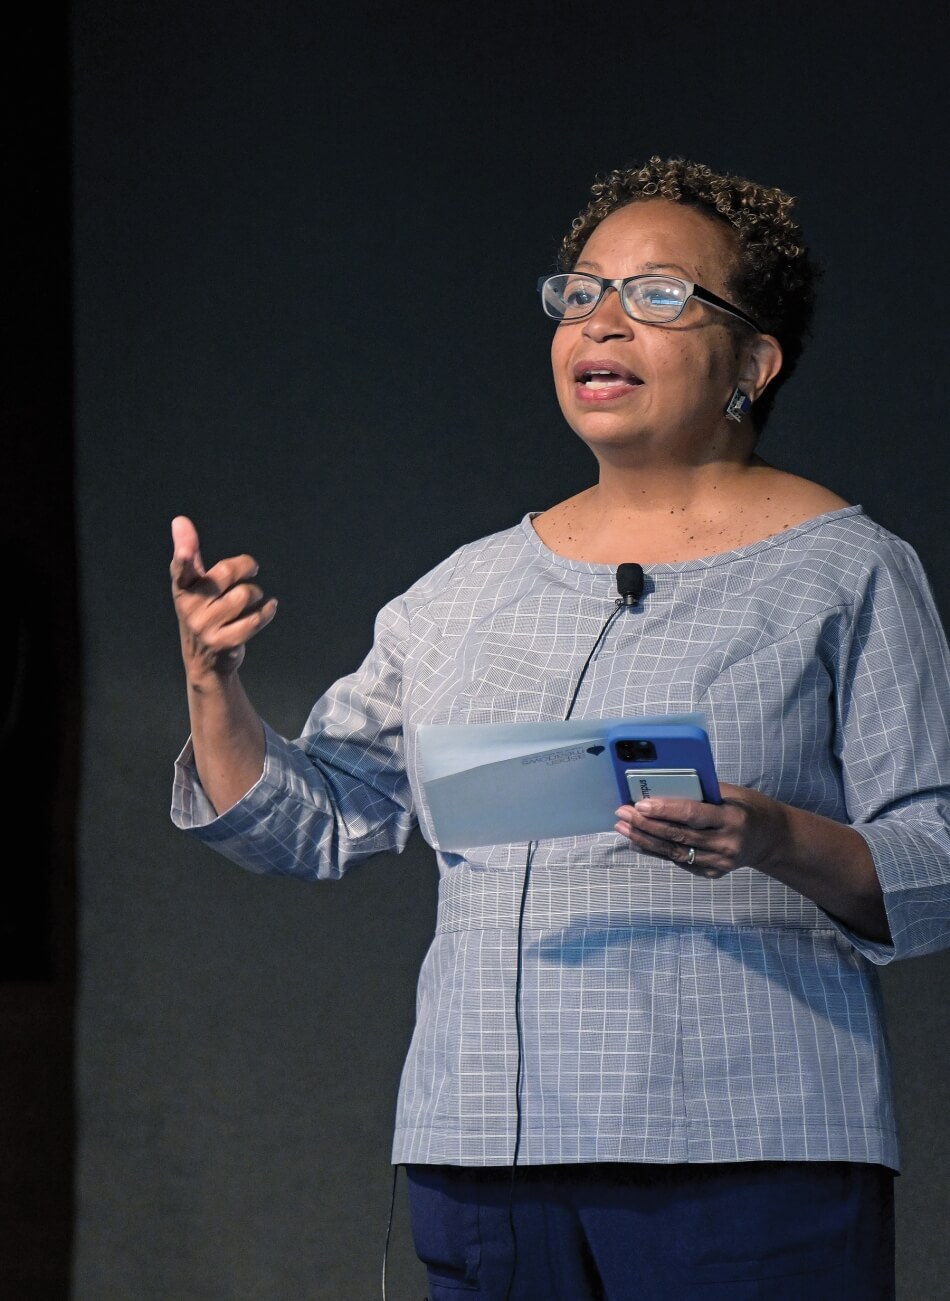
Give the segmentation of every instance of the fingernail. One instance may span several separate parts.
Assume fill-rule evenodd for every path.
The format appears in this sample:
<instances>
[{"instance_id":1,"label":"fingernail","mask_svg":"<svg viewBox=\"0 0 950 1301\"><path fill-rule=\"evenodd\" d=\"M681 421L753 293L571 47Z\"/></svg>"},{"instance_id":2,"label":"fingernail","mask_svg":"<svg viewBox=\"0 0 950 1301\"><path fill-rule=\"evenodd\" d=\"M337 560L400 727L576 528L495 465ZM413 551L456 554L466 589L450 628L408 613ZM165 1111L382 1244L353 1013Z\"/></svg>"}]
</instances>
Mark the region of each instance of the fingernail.
<instances>
[{"instance_id":1,"label":"fingernail","mask_svg":"<svg viewBox=\"0 0 950 1301\"><path fill-rule=\"evenodd\" d=\"M648 814L652 813L655 807L652 801L648 799L638 801L635 805L636 810L643 813Z\"/></svg>"}]
</instances>

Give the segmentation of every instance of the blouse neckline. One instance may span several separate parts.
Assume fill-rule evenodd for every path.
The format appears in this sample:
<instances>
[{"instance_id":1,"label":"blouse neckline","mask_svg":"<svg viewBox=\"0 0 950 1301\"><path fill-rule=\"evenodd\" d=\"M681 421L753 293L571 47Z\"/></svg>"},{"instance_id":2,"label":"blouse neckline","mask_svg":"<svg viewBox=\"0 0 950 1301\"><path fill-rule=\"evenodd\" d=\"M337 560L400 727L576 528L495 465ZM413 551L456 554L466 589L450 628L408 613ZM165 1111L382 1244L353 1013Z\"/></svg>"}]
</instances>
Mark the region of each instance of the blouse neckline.
<instances>
[{"instance_id":1,"label":"blouse neckline","mask_svg":"<svg viewBox=\"0 0 950 1301\"><path fill-rule=\"evenodd\" d=\"M776 546L783 546L831 522L865 515L864 509L859 503L820 514L795 526L735 549L677 562L667 562L645 565L644 569L653 575L667 574L672 575L703 571L750 557ZM544 512L530 510L521 521L522 531L542 562L554 568L581 573L600 575L615 574L615 565L572 559L554 551L543 542L533 526L533 520Z\"/></svg>"}]
</instances>

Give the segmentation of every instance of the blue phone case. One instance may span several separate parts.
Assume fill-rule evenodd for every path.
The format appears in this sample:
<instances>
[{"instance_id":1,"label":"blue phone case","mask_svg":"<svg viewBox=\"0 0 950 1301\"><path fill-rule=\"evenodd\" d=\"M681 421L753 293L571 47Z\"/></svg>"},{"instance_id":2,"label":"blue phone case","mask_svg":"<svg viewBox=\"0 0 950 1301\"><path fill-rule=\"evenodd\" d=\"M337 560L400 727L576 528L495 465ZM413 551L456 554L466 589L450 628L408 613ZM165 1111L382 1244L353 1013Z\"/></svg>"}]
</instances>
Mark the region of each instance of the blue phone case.
<instances>
[{"instance_id":1,"label":"blue phone case","mask_svg":"<svg viewBox=\"0 0 950 1301\"><path fill-rule=\"evenodd\" d=\"M622 804L635 802L628 783L628 772L642 772L645 777L658 770L695 771L698 777L703 801L718 804L722 801L708 734L703 728L687 724L649 725L640 730L627 724L611 728L607 735L607 742Z\"/></svg>"}]
</instances>

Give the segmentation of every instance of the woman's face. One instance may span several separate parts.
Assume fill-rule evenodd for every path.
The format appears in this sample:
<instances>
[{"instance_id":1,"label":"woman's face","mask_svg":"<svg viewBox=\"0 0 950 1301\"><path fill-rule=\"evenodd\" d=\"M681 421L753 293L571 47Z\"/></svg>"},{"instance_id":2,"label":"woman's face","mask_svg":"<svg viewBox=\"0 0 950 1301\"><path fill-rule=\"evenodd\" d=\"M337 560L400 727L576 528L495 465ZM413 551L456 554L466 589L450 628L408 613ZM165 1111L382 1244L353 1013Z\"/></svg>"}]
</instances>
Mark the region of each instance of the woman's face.
<instances>
[{"instance_id":1,"label":"woman's face","mask_svg":"<svg viewBox=\"0 0 950 1301\"><path fill-rule=\"evenodd\" d=\"M591 317L557 326L552 345L552 363L558 400L567 422L597 455L612 459L626 451L651 452L666 460L693 464L719 455L738 427L725 421L724 411L737 382L753 398L765 385L752 375L754 344L730 327L728 315L693 298L677 321L662 325L635 322L624 312L617 293L609 289ZM592 232L576 267L612 280L662 270L699 284L729 301L728 277L736 251L731 229L692 208L664 200L637 201L613 212Z\"/></svg>"}]
</instances>

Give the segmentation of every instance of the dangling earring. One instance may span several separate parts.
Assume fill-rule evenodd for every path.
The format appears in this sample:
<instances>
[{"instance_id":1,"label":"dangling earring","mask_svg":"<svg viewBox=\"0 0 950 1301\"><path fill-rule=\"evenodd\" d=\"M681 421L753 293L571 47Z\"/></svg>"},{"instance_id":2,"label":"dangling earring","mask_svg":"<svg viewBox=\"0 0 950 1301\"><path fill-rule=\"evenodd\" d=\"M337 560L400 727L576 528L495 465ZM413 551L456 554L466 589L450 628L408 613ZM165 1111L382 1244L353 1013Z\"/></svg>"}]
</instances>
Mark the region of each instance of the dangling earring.
<instances>
[{"instance_id":1,"label":"dangling earring","mask_svg":"<svg viewBox=\"0 0 950 1301\"><path fill-rule=\"evenodd\" d=\"M752 403L749 397L736 386L733 391L725 410L725 417L740 424L745 416L751 409Z\"/></svg>"}]
</instances>

